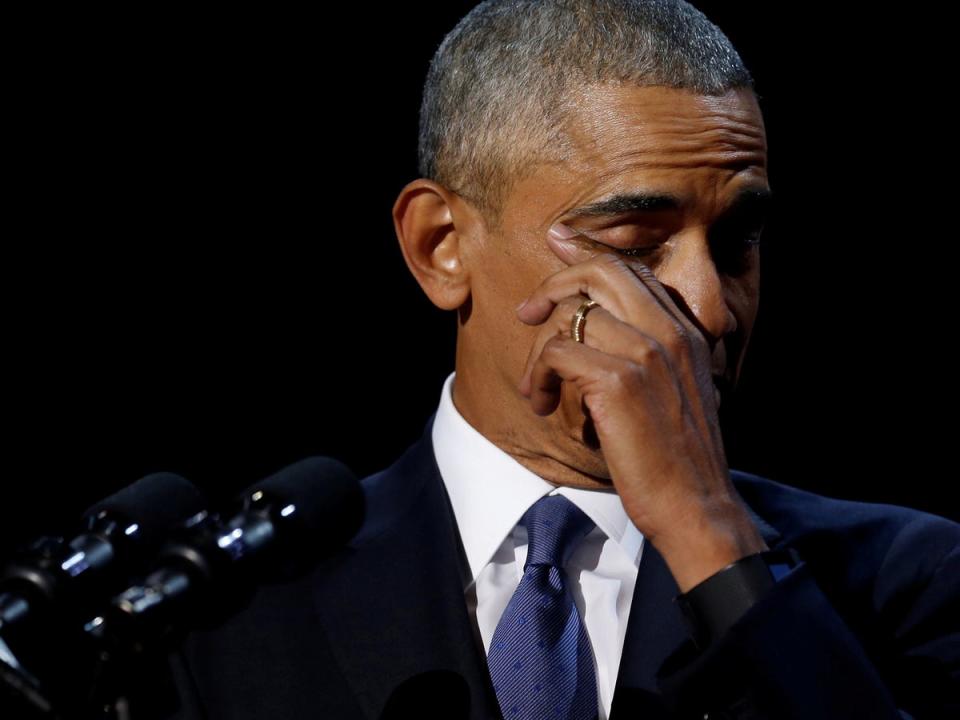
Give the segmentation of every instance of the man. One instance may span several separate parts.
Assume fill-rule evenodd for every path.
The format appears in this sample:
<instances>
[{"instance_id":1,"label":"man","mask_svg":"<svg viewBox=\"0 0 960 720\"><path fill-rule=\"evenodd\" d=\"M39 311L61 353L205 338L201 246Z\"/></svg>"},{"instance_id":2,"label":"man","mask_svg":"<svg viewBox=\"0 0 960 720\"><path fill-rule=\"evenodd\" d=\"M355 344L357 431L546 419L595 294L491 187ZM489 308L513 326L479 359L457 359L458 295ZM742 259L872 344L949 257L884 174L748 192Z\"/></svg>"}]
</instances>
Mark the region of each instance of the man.
<instances>
[{"instance_id":1,"label":"man","mask_svg":"<svg viewBox=\"0 0 960 720\"><path fill-rule=\"evenodd\" d=\"M960 614L950 611L960 596L960 527L945 519L904 508L828 499L727 467L716 410L737 381L758 308L759 238L771 195L764 125L750 75L726 37L689 4L667 0L507 0L477 5L444 40L429 69L421 112L420 177L403 188L392 210L406 264L432 303L458 314L457 362L421 440L390 468L364 480L368 519L349 546L300 582L265 588L246 610L218 629L189 637L179 671L185 716L366 718L416 716L491 718L917 718L957 716Z\"/></svg>"}]
</instances>

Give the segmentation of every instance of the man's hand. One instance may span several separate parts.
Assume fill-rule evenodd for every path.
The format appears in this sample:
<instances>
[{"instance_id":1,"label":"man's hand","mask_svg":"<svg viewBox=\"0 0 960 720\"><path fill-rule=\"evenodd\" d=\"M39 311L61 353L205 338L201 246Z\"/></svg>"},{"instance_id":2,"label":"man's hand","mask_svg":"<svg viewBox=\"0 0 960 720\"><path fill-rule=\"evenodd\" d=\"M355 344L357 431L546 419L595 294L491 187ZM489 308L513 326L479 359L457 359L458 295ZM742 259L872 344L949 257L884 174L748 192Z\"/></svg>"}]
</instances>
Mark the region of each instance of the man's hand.
<instances>
[{"instance_id":1,"label":"man's hand","mask_svg":"<svg viewBox=\"0 0 960 720\"><path fill-rule=\"evenodd\" d=\"M562 381L577 388L587 415L593 423L612 479L631 521L662 554L683 593L736 559L768 549L730 481L718 420L709 345L647 266L579 235L565 241L549 236L550 247L569 266L544 280L517 313L523 323L544 326L532 349L518 388L539 415L550 415L559 405ZM582 345L569 336L573 315L587 296L600 304L587 314Z\"/></svg>"}]
</instances>

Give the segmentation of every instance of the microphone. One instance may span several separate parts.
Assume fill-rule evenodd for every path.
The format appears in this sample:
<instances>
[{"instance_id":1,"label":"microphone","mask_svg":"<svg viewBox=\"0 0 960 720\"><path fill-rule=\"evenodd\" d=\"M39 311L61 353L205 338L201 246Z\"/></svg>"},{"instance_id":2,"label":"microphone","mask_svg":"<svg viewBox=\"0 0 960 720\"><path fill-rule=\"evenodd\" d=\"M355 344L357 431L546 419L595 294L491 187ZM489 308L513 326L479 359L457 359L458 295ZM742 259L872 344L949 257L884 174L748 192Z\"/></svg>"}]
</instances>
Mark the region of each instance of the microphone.
<instances>
[{"instance_id":1,"label":"microphone","mask_svg":"<svg viewBox=\"0 0 960 720\"><path fill-rule=\"evenodd\" d=\"M184 478L170 473L157 473L144 477L93 506L83 516L80 533L68 541L62 538L41 538L6 567L0 578L0 690L20 702L20 716L31 709L47 716L62 698L75 695L91 682L96 652L81 629L92 608L123 586L129 573L155 553L170 528L203 510L204 501L198 490Z\"/></svg>"},{"instance_id":2,"label":"microphone","mask_svg":"<svg viewBox=\"0 0 960 720\"><path fill-rule=\"evenodd\" d=\"M404 720L415 717L421 720L467 720L470 716L471 702L469 686L460 674L450 670L432 670L410 677L394 689L381 715L379 720Z\"/></svg>"},{"instance_id":3,"label":"microphone","mask_svg":"<svg viewBox=\"0 0 960 720\"><path fill-rule=\"evenodd\" d=\"M62 538L41 538L6 567L0 578L0 636L8 639L68 609L75 613L89 613L92 602L98 602L121 587L127 572L156 552L163 538L172 527L204 509L204 501L198 490L184 478L170 473L157 473L144 477L91 507L83 515L80 533L68 541Z\"/></svg>"},{"instance_id":4,"label":"microphone","mask_svg":"<svg viewBox=\"0 0 960 720\"><path fill-rule=\"evenodd\" d=\"M87 631L99 638L128 647L185 628L209 611L222 613L280 568L287 571L304 569L327 551L334 550L352 538L362 523L365 511L364 494L357 478L343 463L328 457L313 457L301 461L248 488L238 499L239 510L232 514L201 513L190 520L177 536L163 547L154 570L142 583L136 583L114 597L106 611L87 624Z\"/></svg>"}]
</instances>

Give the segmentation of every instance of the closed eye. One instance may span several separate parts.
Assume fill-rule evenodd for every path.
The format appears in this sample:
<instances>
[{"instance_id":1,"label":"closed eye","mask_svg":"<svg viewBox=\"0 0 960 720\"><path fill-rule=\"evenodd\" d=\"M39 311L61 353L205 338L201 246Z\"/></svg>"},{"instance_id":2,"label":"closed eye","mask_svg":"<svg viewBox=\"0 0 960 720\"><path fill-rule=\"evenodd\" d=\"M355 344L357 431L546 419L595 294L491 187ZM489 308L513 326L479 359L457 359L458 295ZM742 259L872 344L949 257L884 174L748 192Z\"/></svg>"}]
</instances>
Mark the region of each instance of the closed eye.
<instances>
[{"instance_id":1,"label":"closed eye","mask_svg":"<svg viewBox=\"0 0 960 720\"><path fill-rule=\"evenodd\" d=\"M763 228L762 224L753 228L745 227L740 223L719 223L710 233L710 240L714 254L722 266L740 266L744 257L755 247L760 245ZM598 239L591 231L579 230L580 233L602 247L610 249L623 256L641 258L651 258L661 250L663 243L659 241L652 245L643 245L620 247ZM739 229L733 225L740 225Z\"/></svg>"},{"instance_id":2,"label":"closed eye","mask_svg":"<svg viewBox=\"0 0 960 720\"><path fill-rule=\"evenodd\" d=\"M613 250L618 253L623 255L637 257L646 257L657 251L663 243L655 240L653 245L649 245L651 244L622 247L612 244L608 241L602 240L595 234L598 231L590 231L578 229L580 233L601 247ZM610 229L614 230L631 227L628 225L623 225L616 227ZM668 234L661 232L658 235L665 238ZM627 242L625 239L618 242ZM648 238L647 243L652 242ZM635 236L635 233L630 233Z\"/></svg>"}]
</instances>

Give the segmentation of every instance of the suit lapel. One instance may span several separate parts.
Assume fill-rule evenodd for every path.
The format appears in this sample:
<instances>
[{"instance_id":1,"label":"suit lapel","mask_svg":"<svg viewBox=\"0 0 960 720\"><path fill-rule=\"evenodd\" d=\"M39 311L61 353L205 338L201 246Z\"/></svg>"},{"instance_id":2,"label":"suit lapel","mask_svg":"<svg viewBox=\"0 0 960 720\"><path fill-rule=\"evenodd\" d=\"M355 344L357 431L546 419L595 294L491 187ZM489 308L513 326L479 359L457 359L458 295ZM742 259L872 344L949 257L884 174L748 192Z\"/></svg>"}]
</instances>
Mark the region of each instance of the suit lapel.
<instances>
[{"instance_id":1,"label":"suit lapel","mask_svg":"<svg viewBox=\"0 0 960 720\"><path fill-rule=\"evenodd\" d=\"M392 693L401 683L429 671L445 670L460 674L470 689L471 719L499 717L484 658L476 647L464 598L459 554L459 536L455 529L453 514L435 460L431 441L432 417L420 441L411 447L392 467L365 482L367 516L363 528L342 556L325 568L314 591L318 611L332 650L369 719L379 718Z\"/></svg>"}]
</instances>

